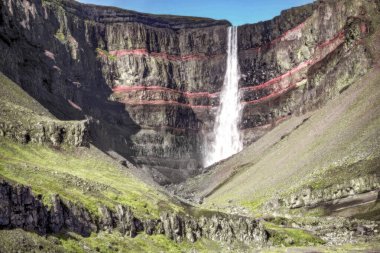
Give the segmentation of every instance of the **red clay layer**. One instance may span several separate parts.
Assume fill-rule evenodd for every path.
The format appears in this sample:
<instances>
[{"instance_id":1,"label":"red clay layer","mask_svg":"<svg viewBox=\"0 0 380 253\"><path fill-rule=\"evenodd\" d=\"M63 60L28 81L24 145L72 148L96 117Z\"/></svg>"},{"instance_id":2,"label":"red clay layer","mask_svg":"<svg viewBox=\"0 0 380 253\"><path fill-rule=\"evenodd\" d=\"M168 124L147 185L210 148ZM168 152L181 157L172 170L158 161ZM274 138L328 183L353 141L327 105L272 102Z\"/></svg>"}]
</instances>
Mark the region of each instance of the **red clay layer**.
<instances>
[{"instance_id":1,"label":"red clay layer","mask_svg":"<svg viewBox=\"0 0 380 253\"><path fill-rule=\"evenodd\" d=\"M70 105L74 108L80 111L82 111L82 108L78 105L69 99L67 100Z\"/></svg>"},{"instance_id":2,"label":"red clay layer","mask_svg":"<svg viewBox=\"0 0 380 253\"><path fill-rule=\"evenodd\" d=\"M269 95L256 100L249 101L245 101L241 102L243 105L252 104L258 104L268 100L276 98L282 95L295 88L296 87L298 82L291 84L287 86L287 88L276 91ZM301 81L306 79L307 78L301 80Z\"/></svg>"},{"instance_id":3,"label":"red clay layer","mask_svg":"<svg viewBox=\"0 0 380 253\"><path fill-rule=\"evenodd\" d=\"M128 105L174 105L193 108L205 108L209 109L218 106L206 105L195 105L180 103L176 101L172 100L156 100L150 101L134 100L136 101L129 100L125 100L124 103ZM250 101L243 101L240 103L244 105L251 104L258 104L263 102L269 100L276 98L286 93L296 87L298 82L305 80L306 78L295 83L291 84L286 88L275 92L269 95L256 100Z\"/></svg>"},{"instance_id":4,"label":"red clay layer","mask_svg":"<svg viewBox=\"0 0 380 253\"><path fill-rule=\"evenodd\" d=\"M188 98L196 98L203 97L214 98L219 96L220 92L213 93L203 92L184 92L169 88L158 86L149 86L139 85L130 87L122 86L118 86L112 89L115 92L125 92L127 93L132 91L151 90L170 92L180 94ZM255 91L263 89L280 82L282 80L291 76L305 68L309 67L319 61L319 60L325 56L317 56L316 59L303 62L296 67L282 75L266 82L261 84L247 87L240 88L240 90L245 91ZM324 42L317 46L317 49L320 50L338 41L338 44L331 51L335 49L339 45L344 42L344 32L340 32L333 38ZM289 31L277 39L279 40L284 37L289 33L297 29L301 29L304 25L302 22L300 25Z\"/></svg>"},{"instance_id":5,"label":"red clay layer","mask_svg":"<svg viewBox=\"0 0 380 253\"><path fill-rule=\"evenodd\" d=\"M124 100L123 103L129 105L135 106L148 105L173 105L185 107L193 108L200 108L205 109L203 108L209 109L214 107L216 106L208 105L193 105L189 104L181 103L177 101L171 100L154 100L150 101L144 100Z\"/></svg>"},{"instance_id":6,"label":"red clay layer","mask_svg":"<svg viewBox=\"0 0 380 253\"><path fill-rule=\"evenodd\" d=\"M287 31L278 37L274 39L268 43L262 45L257 47L250 48L243 50L245 52L250 51L259 52L264 48L269 47L267 46L272 47L278 44L279 42L284 41L284 38L291 33L294 32L301 30L304 28L306 22L303 22L301 23L295 27Z\"/></svg>"},{"instance_id":7,"label":"red clay layer","mask_svg":"<svg viewBox=\"0 0 380 253\"><path fill-rule=\"evenodd\" d=\"M260 90L267 87L279 82L284 79L291 76L296 73L303 69L312 65L313 63L312 59L302 63L293 69L280 76L270 80L264 83L257 85L253 86L245 87L240 88L240 90L247 91L255 91Z\"/></svg>"},{"instance_id":8,"label":"red clay layer","mask_svg":"<svg viewBox=\"0 0 380 253\"><path fill-rule=\"evenodd\" d=\"M123 93L127 93L133 91L149 90L162 91L180 94L184 96L184 97L191 98L206 97L213 98L218 97L220 92L213 93L203 92L184 92L169 88L158 86L147 86L140 85L136 86L118 86L114 88L113 87L113 92Z\"/></svg>"}]
</instances>

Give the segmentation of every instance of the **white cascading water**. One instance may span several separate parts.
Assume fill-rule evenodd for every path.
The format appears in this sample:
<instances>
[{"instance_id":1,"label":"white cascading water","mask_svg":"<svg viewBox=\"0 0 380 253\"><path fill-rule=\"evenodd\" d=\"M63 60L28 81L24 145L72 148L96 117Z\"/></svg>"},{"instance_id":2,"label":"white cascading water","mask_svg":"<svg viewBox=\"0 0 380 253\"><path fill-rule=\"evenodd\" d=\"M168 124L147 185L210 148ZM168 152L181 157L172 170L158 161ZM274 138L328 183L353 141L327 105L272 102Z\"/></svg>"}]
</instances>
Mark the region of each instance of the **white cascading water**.
<instances>
[{"instance_id":1,"label":"white cascading water","mask_svg":"<svg viewBox=\"0 0 380 253\"><path fill-rule=\"evenodd\" d=\"M237 27L228 27L228 40L227 63L227 67L223 87L220 96L220 103L214 127L213 133L215 138L212 143L208 143L206 146L206 154L204 162L205 167L209 166L219 161L227 158L241 151L243 146L238 127L240 120L241 108L238 84L240 77L240 73L238 61Z\"/></svg>"}]
</instances>

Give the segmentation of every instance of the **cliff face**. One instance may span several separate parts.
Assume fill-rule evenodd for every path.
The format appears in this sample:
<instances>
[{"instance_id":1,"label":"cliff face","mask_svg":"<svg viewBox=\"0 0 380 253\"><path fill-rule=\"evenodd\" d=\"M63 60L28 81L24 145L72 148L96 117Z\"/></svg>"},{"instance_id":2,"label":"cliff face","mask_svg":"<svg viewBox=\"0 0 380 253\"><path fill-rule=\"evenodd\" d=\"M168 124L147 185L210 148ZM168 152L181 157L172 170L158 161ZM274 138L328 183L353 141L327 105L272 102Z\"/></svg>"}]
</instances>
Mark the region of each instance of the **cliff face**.
<instances>
[{"instance_id":1,"label":"cliff face","mask_svg":"<svg viewBox=\"0 0 380 253\"><path fill-rule=\"evenodd\" d=\"M369 2L361 1L318 1L312 5L283 12L281 16L270 21L253 25L247 25L240 28L240 38L239 42L242 77L241 81L242 101L245 105L241 127L243 131L246 143L256 140L279 122L283 121L293 114L301 114L323 105L328 100L335 96L360 76L364 74L371 64L370 57L361 41L370 33L372 28L367 15L368 11L378 7L374 1Z\"/></svg>"},{"instance_id":2,"label":"cliff face","mask_svg":"<svg viewBox=\"0 0 380 253\"><path fill-rule=\"evenodd\" d=\"M98 233L102 231L114 232L119 231L123 236L123 241L128 237L135 237L143 232L147 235L164 235L169 239L178 243L186 241L193 243L200 240L205 239L223 243L229 249L227 245L239 244L245 248L250 247L254 249L277 245L279 236L285 240L286 246L301 243L311 246L326 243L333 246L336 242L345 243L357 243L363 241L367 242L371 239L375 240L378 227L377 222L362 220L347 220L335 218L326 219L320 218L307 222L304 220L299 222L283 218L281 222L290 227L298 227L290 231L296 231L305 237L298 239L297 235L281 233L281 228L273 224L269 225L268 221L273 221L273 217L257 220L251 218L214 212L206 212L202 215L186 215L166 212L162 212L159 219L143 219L136 217L129 206L117 205L114 211L104 206L100 206L97 217L80 205L62 199L57 195L52 196L50 208L43 204L41 195L35 197L29 188L21 185L16 186L5 182L0 182L0 229L11 229L20 228L27 231L35 232L43 236L58 234L62 235L71 232L87 237L92 233ZM308 233L298 228L310 229L309 223L313 226L313 233ZM287 242L291 240L297 241Z\"/></svg>"},{"instance_id":3,"label":"cliff face","mask_svg":"<svg viewBox=\"0 0 380 253\"><path fill-rule=\"evenodd\" d=\"M93 143L105 151L113 150L130 159L139 165L152 169L153 177L160 183L178 182L197 172L201 166L204 138L213 138L208 133L212 129L225 71L228 22L197 18L149 15L113 8L83 5L74 1L2 0L0 12L0 49L3 56L0 60L0 70L20 85L59 118L69 120L92 117L90 132ZM320 105L337 94L367 69L370 64L369 56L360 41L371 31L371 26L366 17L368 8L378 8L375 1L319 1L314 4L286 11L272 21L239 27L239 57L242 75L240 84L244 109L241 126L245 144L255 141L275 125L293 114L303 113Z\"/></svg>"},{"instance_id":4,"label":"cliff face","mask_svg":"<svg viewBox=\"0 0 380 253\"><path fill-rule=\"evenodd\" d=\"M36 98L58 118L68 120L84 118L84 115L94 118L94 123L90 128L93 142L104 150L114 150L137 163L160 169L157 180L164 182L183 179L200 165L199 139L198 132L202 125L201 120L207 118L207 114L202 111L200 117L191 105L206 103L210 101L193 92L220 90L223 82L225 59L226 29L228 22L205 19L147 15L118 9L83 5L73 1L3 1L1 5L0 34L0 46L2 53L0 64L0 70Z\"/></svg>"}]
</instances>

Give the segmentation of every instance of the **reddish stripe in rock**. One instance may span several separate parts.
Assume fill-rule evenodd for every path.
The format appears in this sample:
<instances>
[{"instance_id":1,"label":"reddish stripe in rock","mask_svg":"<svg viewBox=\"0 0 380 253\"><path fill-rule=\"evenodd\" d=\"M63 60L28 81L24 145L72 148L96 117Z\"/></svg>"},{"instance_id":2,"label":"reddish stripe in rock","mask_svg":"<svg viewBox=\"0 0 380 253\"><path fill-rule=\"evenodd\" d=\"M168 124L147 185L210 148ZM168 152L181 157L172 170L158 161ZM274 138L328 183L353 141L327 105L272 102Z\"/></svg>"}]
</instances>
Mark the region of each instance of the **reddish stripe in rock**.
<instances>
[{"instance_id":1,"label":"reddish stripe in rock","mask_svg":"<svg viewBox=\"0 0 380 253\"><path fill-rule=\"evenodd\" d=\"M299 65L295 68L278 77L277 77L266 82L255 86L243 87L240 89L243 91L256 91L267 87L279 82L285 78L289 77L303 69L310 66L315 63L311 60L304 62Z\"/></svg>"},{"instance_id":2,"label":"reddish stripe in rock","mask_svg":"<svg viewBox=\"0 0 380 253\"><path fill-rule=\"evenodd\" d=\"M185 107L194 108L209 109L214 107L216 106L206 105L194 105L181 103L177 101L169 100L154 100L150 101L144 100L146 101L140 100L124 100L123 103L129 105L133 106L148 105L170 105L181 106Z\"/></svg>"},{"instance_id":3,"label":"reddish stripe in rock","mask_svg":"<svg viewBox=\"0 0 380 253\"><path fill-rule=\"evenodd\" d=\"M318 45L317 48L323 48L330 45L331 44L337 41L338 40L344 40L345 36L345 35L344 31L339 32L336 36L335 36L331 39L324 42Z\"/></svg>"},{"instance_id":4,"label":"reddish stripe in rock","mask_svg":"<svg viewBox=\"0 0 380 253\"><path fill-rule=\"evenodd\" d=\"M367 34L368 30L366 23L362 22L364 23L361 23L360 28L362 34Z\"/></svg>"},{"instance_id":5,"label":"reddish stripe in rock","mask_svg":"<svg viewBox=\"0 0 380 253\"><path fill-rule=\"evenodd\" d=\"M263 49L262 48L269 46L273 46L284 40L287 36L294 32L297 32L303 29L305 25L306 22L303 22L301 23L295 27L285 32L281 35L277 37L271 41L260 46L246 49L241 51L252 51L259 52Z\"/></svg>"},{"instance_id":6,"label":"reddish stripe in rock","mask_svg":"<svg viewBox=\"0 0 380 253\"><path fill-rule=\"evenodd\" d=\"M82 108L80 106L73 102L69 99L67 100L70 105L74 108L80 111L82 111Z\"/></svg>"},{"instance_id":7,"label":"reddish stripe in rock","mask_svg":"<svg viewBox=\"0 0 380 253\"><path fill-rule=\"evenodd\" d=\"M322 43L317 46L314 59L303 62L291 70L280 76L258 85L239 88L243 91L255 91L266 88L270 86L278 83L284 79L290 77L298 72L311 66L323 59L326 55L334 50L344 42L345 33L342 31L333 38ZM201 92L183 92L168 88L157 86L144 86L140 85L131 87L119 86L113 89L114 92L127 92L141 90L153 90L177 93L189 98L206 97L213 98L218 96L219 92L215 93ZM163 100L145 101L141 100L137 101L132 101L124 101L125 104L134 105L175 105L193 108L212 108L216 106L202 105L193 105L171 100ZM240 102L244 105L251 104L258 104L267 100L275 98L287 92L295 87L299 81L305 80L302 79L294 83L283 89L276 91L269 95L253 101L246 101ZM328 52L318 52L318 50L322 50L331 45L335 45L331 48L329 48ZM304 26L301 23L299 26L293 29L300 29Z\"/></svg>"},{"instance_id":8,"label":"reddish stripe in rock","mask_svg":"<svg viewBox=\"0 0 380 253\"><path fill-rule=\"evenodd\" d=\"M139 100L135 101L129 100L125 100L124 103L130 105L174 105L187 107L194 108L205 108L209 109L215 107L217 106L205 105L196 105L186 104L171 100L161 100L147 101ZM290 85L286 88L273 93L269 95L256 100L250 101L243 101L240 103L244 105L249 104L257 104L267 100L275 98L289 91L297 86L297 84L301 81L295 83ZM300 80L304 80L306 79L304 79Z\"/></svg>"},{"instance_id":9,"label":"reddish stripe in rock","mask_svg":"<svg viewBox=\"0 0 380 253\"><path fill-rule=\"evenodd\" d=\"M329 53L336 49L338 46L344 42L344 38L345 36L344 32L340 32L333 38L322 43L317 46L317 49L321 50L334 43L336 43L336 45L326 53L323 55L318 56L318 52L316 52L317 57L316 55L315 59L310 60L303 62L296 67L292 69L284 74L259 85L246 87L242 87L241 90L246 91L246 90L253 91L259 90L267 87L277 83L286 78L289 77L302 70L313 65L319 61L323 58Z\"/></svg>"},{"instance_id":10,"label":"reddish stripe in rock","mask_svg":"<svg viewBox=\"0 0 380 253\"><path fill-rule=\"evenodd\" d=\"M254 104L258 104L268 100L276 98L282 95L295 88L299 82L297 82L290 85L286 88L273 93L269 95L256 100L250 101L246 101L240 102L244 105L246 105L250 104L250 105ZM303 80L305 80L304 78Z\"/></svg>"},{"instance_id":11,"label":"reddish stripe in rock","mask_svg":"<svg viewBox=\"0 0 380 253\"><path fill-rule=\"evenodd\" d=\"M137 49L133 50L118 50L110 51L110 54L115 56L117 57L121 57L127 55L147 55L149 54L147 50L148 49Z\"/></svg>"},{"instance_id":12,"label":"reddish stripe in rock","mask_svg":"<svg viewBox=\"0 0 380 253\"><path fill-rule=\"evenodd\" d=\"M221 54L212 55L198 54L179 55L175 55L164 52L149 52L147 49L144 48L140 49L128 49L114 50L109 52L112 56L120 57L128 55L145 56L150 56L164 59L172 61L186 61L203 60L207 60L211 58L222 56ZM300 30L305 26L305 22L304 22L285 32L284 33L268 43L268 44L272 45L276 44L281 41L287 36L293 32L296 32ZM246 50L253 50L260 51L262 46L260 47L252 48Z\"/></svg>"},{"instance_id":13,"label":"reddish stripe in rock","mask_svg":"<svg viewBox=\"0 0 380 253\"><path fill-rule=\"evenodd\" d=\"M335 46L329 49L328 52L323 53L319 56L320 52L316 52L315 55L316 55L315 59L306 61L302 63L295 68L286 73L279 77L273 79L265 83L256 86L250 87L245 87L241 90L258 90L262 89L279 82L285 78L291 76L301 70L311 66L322 60L326 55L336 49L340 45L344 42L345 37L345 33L342 31L335 36L331 39L318 45L316 49L322 50L327 47L333 44ZM257 100L249 101L244 101L243 104L257 104L270 99L275 98L287 92L297 86L297 83L306 79L302 79L295 83L290 85L285 89L278 91Z\"/></svg>"},{"instance_id":14,"label":"reddish stripe in rock","mask_svg":"<svg viewBox=\"0 0 380 253\"><path fill-rule=\"evenodd\" d=\"M298 31L303 29L305 25L305 22L303 22L301 23L295 27L287 31L281 35L270 42L271 45L276 44L281 41L283 41L284 38L286 38L286 36L290 35L290 33L294 32L298 32Z\"/></svg>"},{"instance_id":15,"label":"reddish stripe in rock","mask_svg":"<svg viewBox=\"0 0 380 253\"><path fill-rule=\"evenodd\" d=\"M118 50L110 51L110 54L117 57L121 57L127 55L135 55L150 56L165 59L172 61L181 61L202 60L206 60L212 57L208 56L207 56L203 54L199 54L179 55L172 55L165 52L150 52L146 49L136 49L132 50L124 49L122 50Z\"/></svg>"},{"instance_id":16,"label":"reddish stripe in rock","mask_svg":"<svg viewBox=\"0 0 380 253\"><path fill-rule=\"evenodd\" d=\"M147 129L151 130L151 129L155 130L162 129L178 131L184 131L188 130L193 131L199 131L199 129L193 128L187 127L189 128L183 128L167 126L142 126L141 125L142 129Z\"/></svg>"},{"instance_id":17,"label":"reddish stripe in rock","mask_svg":"<svg viewBox=\"0 0 380 253\"><path fill-rule=\"evenodd\" d=\"M202 92L184 92L169 88L158 86L147 86L140 85L136 86L117 86L113 88L113 92L123 93L124 92L126 93L134 91L139 91L150 90L166 92L176 93L188 98L194 98L205 97L214 98L219 96L219 92L214 93Z\"/></svg>"},{"instance_id":18,"label":"reddish stripe in rock","mask_svg":"<svg viewBox=\"0 0 380 253\"><path fill-rule=\"evenodd\" d=\"M44 53L44 55L51 59L51 60L55 61L55 57L54 53L50 52L52 51L45 50Z\"/></svg>"},{"instance_id":19,"label":"reddish stripe in rock","mask_svg":"<svg viewBox=\"0 0 380 253\"><path fill-rule=\"evenodd\" d=\"M257 90L262 89L279 82L283 79L287 77L291 76L301 70L311 66L322 60L326 55L336 49L340 45L344 42L345 35L344 32L341 32L333 38L317 46L317 49L322 49L334 43L334 47L324 54L320 55L316 51L316 56L314 60L309 60L300 64L300 65L281 76L273 79L265 83L261 84L257 86L249 87L245 87L241 90ZM251 101L244 101L243 104L258 104L264 101L274 98L278 97L283 94L287 92L297 86L297 83L306 79L302 79L293 84L290 85L286 88L259 99Z\"/></svg>"}]
</instances>

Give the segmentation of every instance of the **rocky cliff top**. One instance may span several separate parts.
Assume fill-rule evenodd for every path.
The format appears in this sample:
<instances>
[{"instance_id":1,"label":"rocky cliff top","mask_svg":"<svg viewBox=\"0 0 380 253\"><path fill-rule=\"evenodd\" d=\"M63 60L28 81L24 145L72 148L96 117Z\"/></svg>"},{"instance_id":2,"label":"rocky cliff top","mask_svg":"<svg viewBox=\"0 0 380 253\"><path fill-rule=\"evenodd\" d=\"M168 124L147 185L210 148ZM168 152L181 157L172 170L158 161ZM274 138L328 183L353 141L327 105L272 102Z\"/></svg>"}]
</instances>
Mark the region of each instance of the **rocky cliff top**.
<instances>
[{"instance_id":1,"label":"rocky cliff top","mask_svg":"<svg viewBox=\"0 0 380 253\"><path fill-rule=\"evenodd\" d=\"M126 10L114 7L93 5L89 4L82 4L73 0L63 0L59 1L55 0L45 0L48 2L53 2L64 5L65 9L75 15L98 22L105 23L134 22L143 23L141 24L162 28L180 29L193 28L201 28L215 26L231 26L230 22L226 20L216 20L208 18L184 16L164 15L147 14L134 11Z\"/></svg>"}]
</instances>

